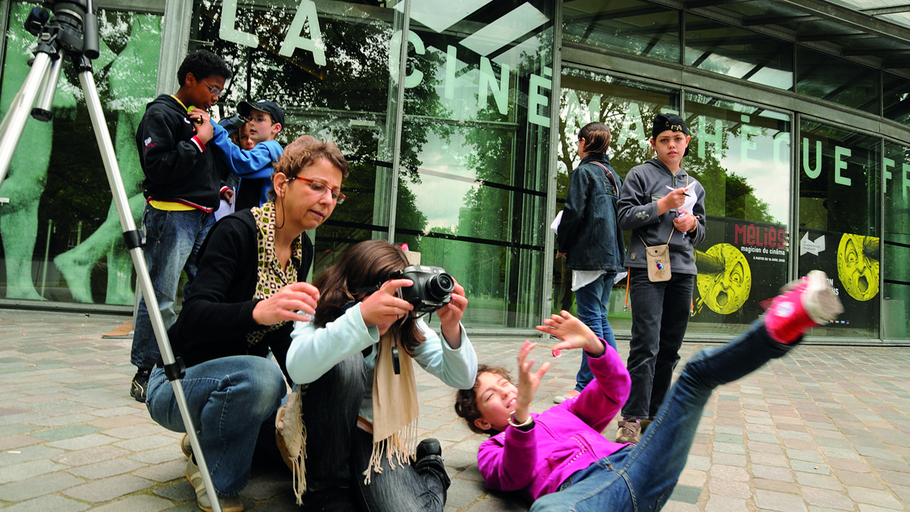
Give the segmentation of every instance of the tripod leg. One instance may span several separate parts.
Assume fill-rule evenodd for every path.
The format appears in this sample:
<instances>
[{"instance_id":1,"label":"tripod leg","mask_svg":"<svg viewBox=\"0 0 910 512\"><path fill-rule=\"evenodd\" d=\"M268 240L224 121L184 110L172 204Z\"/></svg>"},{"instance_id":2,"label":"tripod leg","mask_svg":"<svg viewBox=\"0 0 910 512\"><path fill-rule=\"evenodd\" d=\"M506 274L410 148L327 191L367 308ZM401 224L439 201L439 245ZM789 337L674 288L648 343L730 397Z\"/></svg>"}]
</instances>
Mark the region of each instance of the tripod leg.
<instances>
[{"instance_id":1,"label":"tripod leg","mask_svg":"<svg viewBox=\"0 0 910 512\"><path fill-rule=\"evenodd\" d=\"M175 360L160 313L156 297L140 244L129 241L136 238L136 228L122 179L111 139L103 113L100 101L91 72L87 70L79 72L79 78L105 168L117 211L138 278L139 283L148 308L150 320L158 342L161 355L165 365L165 371L171 381L187 434L194 449L194 455L214 512L222 511L209 471L201 450L195 428L188 410L188 406L181 382L169 369L173 369Z\"/></svg>"},{"instance_id":2,"label":"tripod leg","mask_svg":"<svg viewBox=\"0 0 910 512\"><path fill-rule=\"evenodd\" d=\"M0 126L0 186L8 170L14 153L20 139L41 85L45 80L45 75L50 70L51 62L50 56L45 53L38 53L30 70L18 93L12 102L9 109Z\"/></svg>"}]
</instances>

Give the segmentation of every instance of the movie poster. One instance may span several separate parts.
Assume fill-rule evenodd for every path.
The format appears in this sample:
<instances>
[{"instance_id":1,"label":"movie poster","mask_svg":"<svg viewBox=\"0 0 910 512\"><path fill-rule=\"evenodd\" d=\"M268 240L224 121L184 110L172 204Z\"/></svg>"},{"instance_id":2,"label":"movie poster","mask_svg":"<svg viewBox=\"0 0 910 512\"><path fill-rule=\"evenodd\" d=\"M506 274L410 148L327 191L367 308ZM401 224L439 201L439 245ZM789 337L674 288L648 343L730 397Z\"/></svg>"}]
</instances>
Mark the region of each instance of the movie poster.
<instances>
[{"instance_id":1,"label":"movie poster","mask_svg":"<svg viewBox=\"0 0 910 512\"><path fill-rule=\"evenodd\" d=\"M815 269L823 270L827 275L845 310L833 324L859 329L877 329L879 324L880 250L880 238L850 233L841 233L808 229L800 229L798 245L799 253L799 272L802 276Z\"/></svg>"},{"instance_id":2,"label":"movie poster","mask_svg":"<svg viewBox=\"0 0 910 512\"><path fill-rule=\"evenodd\" d=\"M787 263L791 250L798 250L799 276L815 269L824 271L846 310L831 326L840 325L856 329L877 329L879 321L879 265L880 255L879 238L857 234L801 229L797 240L791 241L784 225L708 217L706 240L695 248L698 272L693 300L693 322L748 324L764 312L763 303L773 298L787 281Z\"/></svg>"},{"instance_id":3,"label":"movie poster","mask_svg":"<svg viewBox=\"0 0 910 512\"><path fill-rule=\"evenodd\" d=\"M748 324L757 318L764 310L761 303L775 296L787 279L787 264L789 253L789 241L786 227L778 224L752 222L736 219L707 217L707 238L695 248L698 272L693 300L693 321L709 323L733 323Z\"/></svg>"}]
</instances>

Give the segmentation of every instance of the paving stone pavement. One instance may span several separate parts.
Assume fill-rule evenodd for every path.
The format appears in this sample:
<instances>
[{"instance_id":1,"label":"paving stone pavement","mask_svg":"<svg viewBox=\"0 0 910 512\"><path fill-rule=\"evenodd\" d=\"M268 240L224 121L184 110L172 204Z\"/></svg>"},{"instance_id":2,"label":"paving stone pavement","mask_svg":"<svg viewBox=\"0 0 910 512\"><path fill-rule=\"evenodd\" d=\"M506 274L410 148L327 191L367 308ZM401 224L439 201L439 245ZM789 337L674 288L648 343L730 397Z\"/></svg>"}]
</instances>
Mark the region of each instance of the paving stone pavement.
<instances>
[{"instance_id":1,"label":"paving stone pavement","mask_svg":"<svg viewBox=\"0 0 910 512\"><path fill-rule=\"evenodd\" d=\"M876 512L910 509L910 348L856 348L807 346L716 392L706 408L685 471L664 511L753 511L808 512L843 511ZM196 510L193 489L184 477L185 461L179 446L181 434L170 432L151 422L145 407L128 397L128 385L135 370L129 363L129 339L102 339L102 335L124 322L124 317L0 309L0 507L5 511L125 511ZM485 491L475 462L476 449L485 438L470 432L452 411L453 391L422 371L418 376L421 436L439 437L452 482L445 510L478 512L525 511L529 505L513 495ZM282 468L256 466L241 497L248 510L297 510L290 489L290 478ZM579 358L568 353L554 362L532 408L536 413L550 406L554 397L572 388ZM480 360L513 368L520 339L475 339ZM687 343L682 350L684 360L704 346ZM624 357L629 345L620 341L620 351ZM615 434L613 422L604 435Z\"/></svg>"}]
</instances>

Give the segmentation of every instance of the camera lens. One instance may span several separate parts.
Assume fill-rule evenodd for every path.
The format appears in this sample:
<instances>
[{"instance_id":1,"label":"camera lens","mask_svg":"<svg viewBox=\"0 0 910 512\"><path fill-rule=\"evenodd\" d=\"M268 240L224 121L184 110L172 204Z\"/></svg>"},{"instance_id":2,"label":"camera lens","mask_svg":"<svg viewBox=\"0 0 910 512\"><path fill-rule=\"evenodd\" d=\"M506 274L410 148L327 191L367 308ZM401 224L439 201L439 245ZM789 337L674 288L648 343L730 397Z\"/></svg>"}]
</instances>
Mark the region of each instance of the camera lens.
<instances>
[{"instance_id":1,"label":"camera lens","mask_svg":"<svg viewBox=\"0 0 910 512\"><path fill-rule=\"evenodd\" d=\"M427 290L432 296L438 300L442 300L454 290L454 281L449 274L442 273L434 276L427 281Z\"/></svg>"}]
</instances>

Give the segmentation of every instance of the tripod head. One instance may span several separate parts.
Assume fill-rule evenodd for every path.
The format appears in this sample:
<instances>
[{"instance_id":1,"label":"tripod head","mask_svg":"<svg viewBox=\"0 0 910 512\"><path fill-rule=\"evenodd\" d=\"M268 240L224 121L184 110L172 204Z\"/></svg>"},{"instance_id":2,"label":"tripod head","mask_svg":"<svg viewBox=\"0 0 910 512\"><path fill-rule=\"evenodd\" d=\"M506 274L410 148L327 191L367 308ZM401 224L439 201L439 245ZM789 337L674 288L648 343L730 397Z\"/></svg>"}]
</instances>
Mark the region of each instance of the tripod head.
<instances>
[{"instance_id":1,"label":"tripod head","mask_svg":"<svg viewBox=\"0 0 910 512\"><path fill-rule=\"evenodd\" d=\"M99 40L97 16L90 0L50 0L35 8L30 12L25 22L25 27L27 31L38 38L39 44L37 51L55 55L61 50L73 55L74 63L79 55L93 60L99 56Z\"/></svg>"},{"instance_id":2,"label":"tripod head","mask_svg":"<svg viewBox=\"0 0 910 512\"><path fill-rule=\"evenodd\" d=\"M53 115L51 107L57 82L61 72L62 56L69 55L77 72L92 71L91 60L99 57L99 36L97 16L93 9L91 0L50 0L31 10L25 22L25 27L27 31L38 38L38 46L34 54L46 54L53 63L52 72L42 84L42 92L37 104L30 112L35 119L45 122L51 121Z\"/></svg>"}]
</instances>

